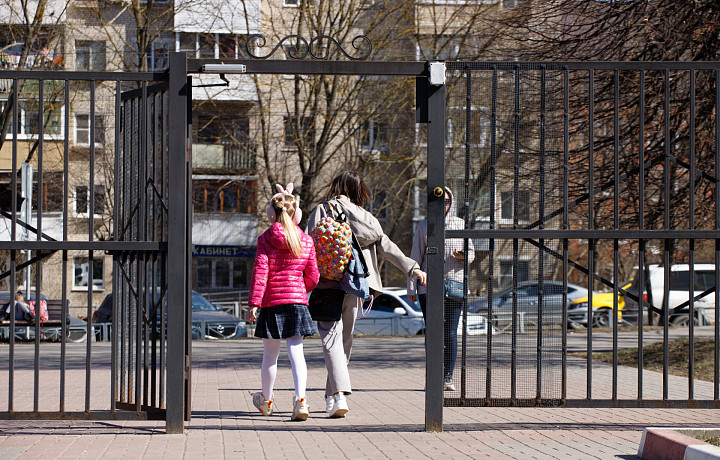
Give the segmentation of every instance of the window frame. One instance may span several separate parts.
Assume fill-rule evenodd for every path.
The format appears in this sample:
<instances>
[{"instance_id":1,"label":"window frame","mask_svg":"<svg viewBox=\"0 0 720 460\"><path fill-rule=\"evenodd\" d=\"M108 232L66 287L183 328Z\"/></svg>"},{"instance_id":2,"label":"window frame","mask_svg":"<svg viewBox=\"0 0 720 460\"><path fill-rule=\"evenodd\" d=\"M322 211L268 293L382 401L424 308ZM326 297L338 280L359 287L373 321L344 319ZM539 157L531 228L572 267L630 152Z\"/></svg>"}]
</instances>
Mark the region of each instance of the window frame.
<instances>
[{"instance_id":1,"label":"window frame","mask_svg":"<svg viewBox=\"0 0 720 460\"><path fill-rule=\"evenodd\" d=\"M107 48L105 40L75 40L75 71L100 72L107 70ZM84 69L79 67L78 51L86 45L88 48L88 68ZM98 53L93 51L93 44L102 44L102 53L103 59L102 64L102 68L94 68L95 58Z\"/></svg>"},{"instance_id":2,"label":"window frame","mask_svg":"<svg viewBox=\"0 0 720 460\"><path fill-rule=\"evenodd\" d=\"M90 122L90 114L83 112L76 112L74 115L75 120L74 139L74 144L78 146L83 146L90 147L90 137L92 125ZM95 113L96 130L95 134L96 140L94 146L102 148L104 145L104 141L106 132L105 129L105 115ZM88 127L82 129L87 131L88 142L79 142L78 139L79 124L78 119L80 117L87 117ZM97 128L98 126L102 126L102 136L103 142L97 142L98 133ZM97 123L98 120L102 120L102 123Z\"/></svg>"},{"instance_id":3,"label":"window frame","mask_svg":"<svg viewBox=\"0 0 720 460\"><path fill-rule=\"evenodd\" d=\"M86 184L77 184L73 190L73 211L76 218L89 218L90 192L90 186ZM100 184L96 184L94 188L95 197L93 202L97 203L99 192L103 202L103 208L100 214L97 213L97 206L93 206L93 218L99 219L104 217L104 215L106 208L104 203L107 198L107 191L104 185ZM85 212L77 210L80 203L80 197L84 195L85 208ZM81 191L82 188L86 190Z\"/></svg>"},{"instance_id":4,"label":"window frame","mask_svg":"<svg viewBox=\"0 0 720 460\"><path fill-rule=\"evenodd\" d=\"M17 135L17 140L34 140L38 138L38 133L26 133L26 124L28 113L39 113L36 111L27 111L25 104L27 103L38 102L30 100L24 99L18 101L18 105L20 116L18 122L19 132ZM60 141L65 139L65 105L60 102L51 103L60 107L60 112L57 116L59 121L59 125L56 133L48 132L46 128L43 129L43 140L56 140ZM12 131L13 125L12 120L6 136L6 140L13 140L13 133ZM0 103L0 111L5 105L8 99L3 99Z\"/></svg>"},{"instance_id":5,"label":"window frame","mask_svg":"<svg viewBox=\"0 0 720 460\"><path fill-rule=\"evenodd\" d=\"M104 257L93 258L93 265L92 288L93 291L102 291L106 289L104 273L105 265ZM88 285L77 284L77 271L79 266L82 274L82 265L89 265L90 259L86 257L79 256L73 258L73 270L72 291L88 291ZM96 272L99 270L100 278L95 278ZM99 283L95 282L99 279ZM87 270L89 273L89 268Z\"/></svg>"}]
</instances>

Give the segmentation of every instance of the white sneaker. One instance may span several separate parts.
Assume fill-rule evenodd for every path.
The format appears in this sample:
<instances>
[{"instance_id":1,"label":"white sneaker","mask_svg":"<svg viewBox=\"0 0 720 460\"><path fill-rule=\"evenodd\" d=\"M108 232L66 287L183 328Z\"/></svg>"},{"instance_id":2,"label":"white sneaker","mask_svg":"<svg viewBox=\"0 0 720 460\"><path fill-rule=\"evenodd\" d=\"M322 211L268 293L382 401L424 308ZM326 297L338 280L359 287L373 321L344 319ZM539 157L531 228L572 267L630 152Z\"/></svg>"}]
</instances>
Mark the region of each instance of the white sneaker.
<instances>
[{"instance_id":1,"label":"white sneaker","mask_svg":"<svg viewBox=\"0 0 720 460\"><path fill-rule=\"evenodd\" d=\"M330 395L325 397L326 401L326 411L329 417L331 415L334 409L335 400L334 396Z\"/></svg>"},{"instance_id":2,"label":"white sneaker","mask_svg":"<svg viewBox=\"0 0 720 460\"><path fill-rule=\"evenodd\" d=\"M452 379L445 379L443 383L443 387L444 391L456 391L456 389L453 383Z\"/></svg>"},{"instance_id":3,"label":"white sneaker","mask_svg":"<svg viewBox=\"0 0 720 460\"><path fill-rule=\"evenodd\" d=\"M274 409L273 402L272 400L268 401L264 399L262 392L257 392L253 394L253 403L256 408L260 411L262 415L268 416L272 414Z\"/></svg>"},{"instance_id":4,"label":"white sneaker","mask_svg":"<svg viewBox=\"0 0 720 460\"><path fill-rule=\"evenodd\" d=\"M333 396L334 403L331 411L328 411L329 417L334 418L340 418L345 417L345 414L349 411L346 398L344 393L340 392Z\"/></svg>"},{"instance_id":5,"label":"white sneaker","mask_svg":"<svg viewBox=\"0 0 720 460\"><path fill-rule=\"evenodd\" d=\"M293 397L293 414L290 420L304 421L308 419L309 413L309 407L307 403L305 398L301 398Z\"/></svg>"}]
</instances>

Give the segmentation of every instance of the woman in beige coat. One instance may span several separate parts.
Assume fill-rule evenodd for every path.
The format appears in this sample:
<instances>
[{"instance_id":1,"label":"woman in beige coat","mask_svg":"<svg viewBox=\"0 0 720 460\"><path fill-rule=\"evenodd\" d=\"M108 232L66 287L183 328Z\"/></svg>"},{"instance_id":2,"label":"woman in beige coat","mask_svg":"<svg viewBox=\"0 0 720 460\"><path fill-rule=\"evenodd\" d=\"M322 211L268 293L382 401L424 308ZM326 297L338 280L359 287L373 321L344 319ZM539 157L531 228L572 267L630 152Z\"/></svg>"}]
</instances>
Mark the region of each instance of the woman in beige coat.
<instances>
[{"instance_id":1,"label":"woman in beige coat","mask_svg":"<svg viewBox=\"0 0 720 460\"><path fill-rule=\"evenodd\" d=\"M361 247L369 272L368 282L371 293L376 295L382 291L382 284L378 266L378 256L396 266L410 277L417 278L421 284L426 284L426 275L414 260L405 256L399 248L385 234L378 220L369 212L362 207L370 197L368 188L357 173L353 171L342 171L332 180L328 190L327 199L333 206L338 205L342 208L349 224ZM343 417L349 411L345 395L352 393L348 367L352 345L354 325L358 310L362 304L362 299L347 293L344 299L341 319L337 321L318 321L318 330L322 340L324 358L328 373L325 392L327 414L331 417ZM318 205L310 216L306 232L310 234L326 214L324 206ZM339 289L338 282L321 278L317 288L321 289L332 288Z\"/></svg>"}]
</instances>

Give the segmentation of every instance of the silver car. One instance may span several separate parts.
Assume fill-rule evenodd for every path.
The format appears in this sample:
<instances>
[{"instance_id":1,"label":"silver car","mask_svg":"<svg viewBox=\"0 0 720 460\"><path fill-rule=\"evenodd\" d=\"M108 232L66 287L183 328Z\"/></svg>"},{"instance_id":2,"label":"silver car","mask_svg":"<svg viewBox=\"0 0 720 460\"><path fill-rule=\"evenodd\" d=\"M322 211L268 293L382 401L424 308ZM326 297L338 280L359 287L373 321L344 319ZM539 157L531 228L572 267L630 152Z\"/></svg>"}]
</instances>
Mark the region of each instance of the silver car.
<instances>
[{"instance_id":1,"label":"silver car","mask_svg":"<svg viewBox=\"0 0 720 460\"><path fill-rule=\"evenodd\" d=\"M383 293L375 298L370 310L366 311L370 301L364 302L362 310L358 312L358 317L355 324L355 332L367 335L421 335L425 333L425 326L420 307L416 302L412 302L407 296L406 289L398 288L386 288Z\"/></svg>"},{"instance_id":2,"label":"silver car","mask_svg":"<svg viewBox=\"0 0 720 460\"><path fill-rule=\"evenodd\" d=\"M518 315L521 319L521 326L528 323L536 324L539 310L538 305L538 298L539 284L537 280L518 283L516 294L516 306ZM563 283L559 281L543 281L543 288L542 307L543 324L550 325L560 325L564 322L562 316L563 288ZM493 306L492 313L494 326L503 326L512 322L513 294L513 288L496 293L493 297ZM567 282L567 303L570 304L574 300L588 295L587 288ZM486 296L469 302L468 311L472 313L479 313L483 315L488 315L488 300Z\"/></svg>"}]
</instances>

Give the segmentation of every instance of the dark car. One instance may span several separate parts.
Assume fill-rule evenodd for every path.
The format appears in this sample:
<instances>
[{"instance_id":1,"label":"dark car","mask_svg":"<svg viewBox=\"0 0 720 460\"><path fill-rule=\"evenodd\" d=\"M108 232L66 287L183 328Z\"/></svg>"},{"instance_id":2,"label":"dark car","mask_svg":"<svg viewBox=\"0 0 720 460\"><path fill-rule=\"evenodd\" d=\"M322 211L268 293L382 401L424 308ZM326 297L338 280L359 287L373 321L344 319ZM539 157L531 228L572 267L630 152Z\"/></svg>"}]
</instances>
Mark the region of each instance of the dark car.
<instances>
[{"instance_id":1,"label":"dark car","mask_svg":"<svg viewBox=\"0 0 720 460\"><path fill-rule=\"evenodd\" d=\"M247 330L246 323L239 318L224 311L215 305L211 303L199 293L192 291L192 339L222 339L243 337L247 336ZM105 297L98 310L93 315L93 323L110 323L112 320L112 292Z\"/></svg>"}]
</instances>

